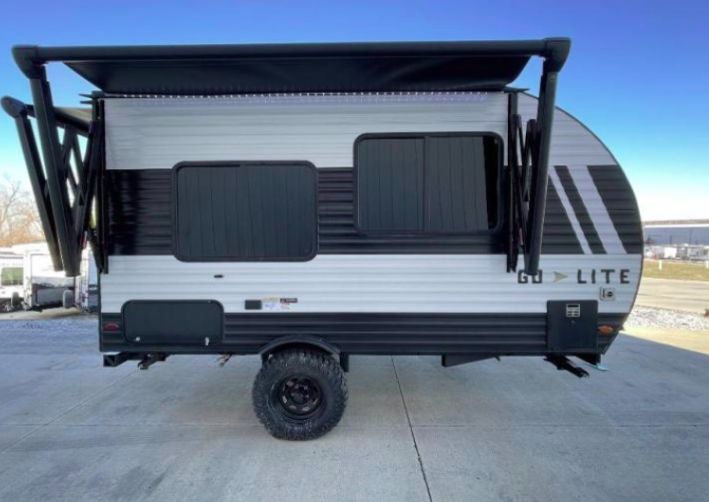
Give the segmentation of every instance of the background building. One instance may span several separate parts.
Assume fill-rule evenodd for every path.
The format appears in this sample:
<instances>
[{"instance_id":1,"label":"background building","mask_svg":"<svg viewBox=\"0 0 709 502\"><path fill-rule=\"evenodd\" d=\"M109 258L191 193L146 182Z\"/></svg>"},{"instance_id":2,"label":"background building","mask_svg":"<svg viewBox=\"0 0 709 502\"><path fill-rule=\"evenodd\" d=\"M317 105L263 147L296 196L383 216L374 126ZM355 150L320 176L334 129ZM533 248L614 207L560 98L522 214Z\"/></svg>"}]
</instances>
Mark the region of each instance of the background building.
<instances>
[{"instance_id":1,"label":"background building","mask_svg":"<svg viewBox=\"0 0 709 502\"><path fill-rule=\"evenodd\" d=\"M709 245L709 219L705 220L682 220L660 221L648 221L643 223L644 240L647 245L672 245L685 244L705 246Z\"/></svg>"}]
</instances>

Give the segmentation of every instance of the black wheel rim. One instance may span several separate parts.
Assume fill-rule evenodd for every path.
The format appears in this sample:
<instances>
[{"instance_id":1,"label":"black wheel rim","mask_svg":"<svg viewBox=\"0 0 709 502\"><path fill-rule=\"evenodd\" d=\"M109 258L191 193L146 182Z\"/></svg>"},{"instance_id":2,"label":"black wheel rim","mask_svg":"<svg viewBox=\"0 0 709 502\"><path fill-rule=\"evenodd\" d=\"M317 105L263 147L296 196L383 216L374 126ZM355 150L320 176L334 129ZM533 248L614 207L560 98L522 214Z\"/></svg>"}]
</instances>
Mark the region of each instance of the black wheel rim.
<instances>
[{"instance_id":1,"label":"black wheel rim","mask_svg":"<svg viewBox=\"0 0 709 502\"><path fill-rule=\"evenodd\" d=\"M0 311L7 313L9 313L13 311L14 309L11 303L10 302L6 302L1 305L0 306Z\"/></svg>"},{"instance_id":2,"label":"black wheel rim","mask_svg":"<svg viewBox=\"0 0 709 502\"><path fill-rule=\"evenodd\" d=\"M317 381L311 377L298 374L285 377L272 387L270 401L273 409L285 419L292 422L302 422L318 417L324 408L323 404L324 396L321 388Z\"/></svg>"}]
</instances>

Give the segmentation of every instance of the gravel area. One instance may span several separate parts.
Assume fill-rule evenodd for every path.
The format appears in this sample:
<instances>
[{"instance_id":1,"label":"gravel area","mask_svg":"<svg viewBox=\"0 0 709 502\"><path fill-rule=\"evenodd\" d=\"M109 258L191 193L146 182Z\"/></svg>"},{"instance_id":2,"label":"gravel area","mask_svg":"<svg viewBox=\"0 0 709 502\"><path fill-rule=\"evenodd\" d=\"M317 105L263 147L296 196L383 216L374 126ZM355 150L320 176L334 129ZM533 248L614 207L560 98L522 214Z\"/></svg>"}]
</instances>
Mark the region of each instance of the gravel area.
<instances>
[{"instance_id":1,"label":"gravel area","mask_svg":"<svg viewBox=\"0 0 709 502\"><path fill-rule=\"evenodd\" d=\"M709 331L709 318L700 315L670 310L636 306L624 325L631 326L653 328L677 329L695 331Z\"/></svg>"}]
</instances>

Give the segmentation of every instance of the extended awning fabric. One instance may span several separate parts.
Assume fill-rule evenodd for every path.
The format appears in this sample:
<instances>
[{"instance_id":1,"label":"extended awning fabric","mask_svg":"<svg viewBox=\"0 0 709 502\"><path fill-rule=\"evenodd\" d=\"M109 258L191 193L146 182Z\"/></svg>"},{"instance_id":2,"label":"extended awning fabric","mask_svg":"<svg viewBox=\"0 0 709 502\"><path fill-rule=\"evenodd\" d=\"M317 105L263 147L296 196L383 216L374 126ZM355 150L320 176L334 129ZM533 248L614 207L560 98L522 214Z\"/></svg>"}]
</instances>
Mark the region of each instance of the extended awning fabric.
<instances>
[{"instance_id":1,"label":"extended awning fabric","mask_svg":"<svg viewBox=\"0 0 709 502\"><path fill-rule=\"evenodd\" d=\"M547 56L550 51L550 39L529 41L358 43L163 46L89 47L50 47L20 46L16 53L35 65L54 61L62 62L104 92L113 94L206 95L314 92L415 92L446 91L499 91L516 79L532 56Z\"/></svg>"}]
</instances>

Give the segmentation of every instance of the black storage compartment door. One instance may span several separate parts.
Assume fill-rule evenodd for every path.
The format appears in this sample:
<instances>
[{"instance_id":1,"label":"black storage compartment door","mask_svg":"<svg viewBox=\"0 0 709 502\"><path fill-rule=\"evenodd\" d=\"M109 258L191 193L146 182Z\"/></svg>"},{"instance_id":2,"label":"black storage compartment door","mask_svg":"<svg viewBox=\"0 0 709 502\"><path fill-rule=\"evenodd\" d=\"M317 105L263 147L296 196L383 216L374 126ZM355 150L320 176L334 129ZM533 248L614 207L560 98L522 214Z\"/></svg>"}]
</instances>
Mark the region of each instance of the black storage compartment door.
<instances>
[{"instance_id":1,"label":"black storage compartment door","mask_svg":"<svg viewBox=\"0 0 709 502\"><path fill-rule=\"evenodd\" d=\"M218 302L209 300L199 301L144 301L138 300L127 302L123 308L123 321L125 336L129 342L144 346L157 345L179 346L184 345L210 347L221 343L223 334L223 306Z\"/></svg>"},{"instance_id":2,"label":"black storage compartment door","mask_svg":"<svg viewBox=\"0 0 709 502\"><path fill-rule=\"evenodd\" d=\"M547 326L548 348L553 352L567 352L571 351L586 352L596 352L598 348L597 332L598 328L598 301L584 300L579 301L569 300L567 301L547 301Z\"/></svg>"}]
</instances>

